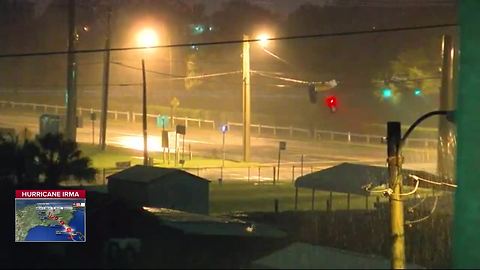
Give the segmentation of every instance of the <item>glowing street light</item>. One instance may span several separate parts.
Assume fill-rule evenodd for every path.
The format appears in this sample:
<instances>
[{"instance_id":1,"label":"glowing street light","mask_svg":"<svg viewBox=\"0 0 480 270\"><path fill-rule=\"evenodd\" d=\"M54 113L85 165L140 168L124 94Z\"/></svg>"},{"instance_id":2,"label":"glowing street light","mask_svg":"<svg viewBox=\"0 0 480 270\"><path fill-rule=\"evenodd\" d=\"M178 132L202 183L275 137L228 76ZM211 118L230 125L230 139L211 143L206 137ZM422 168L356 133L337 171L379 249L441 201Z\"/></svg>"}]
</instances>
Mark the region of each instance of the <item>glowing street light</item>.
<instances>
[{"instance_id":1,"label":"glowing street light","mask_svg":"<svg viewBox=\"0 0 480 270\"><path fill-rule=\"evenodd\" d=\"M138 46L143 47L149 47L158 46L159 44L159 38L157 34L154 30L150 28L148 28L141 30L137 35L137 42Z\"/></svg>"},{"instance_id":2,"label":"glowing street light","mask_svg":"<svg viewBox=\"0 0 480 270\"><path fill-rule=\"evenodd\" d=\"M266 47L269 42L270 36L267 34L263 33L259 35L258 35L256 39L258 40L261 47Z\"/></svg>"}]
</instances>

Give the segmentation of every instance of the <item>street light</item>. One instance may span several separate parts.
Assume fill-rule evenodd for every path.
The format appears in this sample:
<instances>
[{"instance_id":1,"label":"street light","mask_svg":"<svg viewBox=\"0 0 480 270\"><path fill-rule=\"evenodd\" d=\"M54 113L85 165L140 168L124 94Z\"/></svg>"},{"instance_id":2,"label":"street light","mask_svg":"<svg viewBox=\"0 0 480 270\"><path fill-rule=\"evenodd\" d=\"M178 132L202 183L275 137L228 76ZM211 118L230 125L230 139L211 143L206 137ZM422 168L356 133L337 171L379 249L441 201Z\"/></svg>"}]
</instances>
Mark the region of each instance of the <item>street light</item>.
<instances>
[{"instance_id":1,"label":"street light","mask_svg":"<svg viewBox=\"0 0 480 270\"><path fill-rule=\"evenodd\" d=\"M138 46L143 47L149 47L158 46L159 44L159 38L157 32L151 28L143 28L137 35L137 42Z\"/></svg>"},{"instance_id":2,"label":"street light","mask_svg":"<svg viewBox=\"0 0 480 270\"><path fill-rule=\"evenodd\" d=\"M261 47L266 47L268 45L270 37L269 35L265 33L263 33L259 34L256 38L258 40Z\"/></svg>"},{"instance_id":3,"label":"street light","mask_svg":"<svg viewBox=\"0 0 480 270\"><path fill-rule=\"evenodd\" d=\"M223 179L223 171L225 159L225 137L228 130L229 129L228 124L224 124L221 126L222 138L222 162L221 175L220 179L224 180Z\"/></svg>"}]
</instances>

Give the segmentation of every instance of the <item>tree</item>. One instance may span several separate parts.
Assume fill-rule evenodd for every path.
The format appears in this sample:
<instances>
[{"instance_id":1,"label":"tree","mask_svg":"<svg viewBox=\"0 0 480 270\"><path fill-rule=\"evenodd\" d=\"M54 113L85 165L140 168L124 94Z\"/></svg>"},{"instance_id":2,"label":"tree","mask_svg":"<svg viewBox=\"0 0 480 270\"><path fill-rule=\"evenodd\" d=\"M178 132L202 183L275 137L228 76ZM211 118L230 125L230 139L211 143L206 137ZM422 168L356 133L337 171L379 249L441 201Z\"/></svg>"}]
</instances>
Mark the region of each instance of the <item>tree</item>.
<instances>
[{"instance_id":1,"label":"tree","mask_svg":"<svg viewBox=\"0 0 480 270\"><path fill-rule=\"evenodd\" d=\"M46 185L54 186L71 176L79 180L85 180L89 181L95 179L96 170L90 166L91 160L87 157L82 157L82 154L75 142L62 139L62 135L57 135L47 134L47 135L34 141L25 141L21 146L17 140L0 140L0 170L0 179L13 179L18 183L26 183L39 182L40 176L44 176Z\"/></svg>"},{"instance_id":2,"label":"tree","mask_svg":"<svg viewBox=\"0 0 480 270\"><path fill-rule=\"evenodd\" d=\"M3 160L0 164L0 179L13 179L16 183L34 182L38 181L41 170L38 161L39 150L35 143L26 140L23 145L19 145L16 139L12 140L0 139L0 160Z\"/></svg>"},{"instance_id":3,"label":"tree","mask_svg":"<svg viewBox=\"0 0 480 270\"><path fill-rule=\"evenodd\" d=\"M38 139L38 143L40 151L39 156L39 162L43 173L44 173L46 185L56 185L61 181L72 176L79 180L85 180L90 181L95 179L96 170L94 168L90 167L91 161L88 157L81 157L82 154L76 142L68 140L64 140L62 135L56 135L48 134L45 136Z\"/></svg>"}]
</instances>

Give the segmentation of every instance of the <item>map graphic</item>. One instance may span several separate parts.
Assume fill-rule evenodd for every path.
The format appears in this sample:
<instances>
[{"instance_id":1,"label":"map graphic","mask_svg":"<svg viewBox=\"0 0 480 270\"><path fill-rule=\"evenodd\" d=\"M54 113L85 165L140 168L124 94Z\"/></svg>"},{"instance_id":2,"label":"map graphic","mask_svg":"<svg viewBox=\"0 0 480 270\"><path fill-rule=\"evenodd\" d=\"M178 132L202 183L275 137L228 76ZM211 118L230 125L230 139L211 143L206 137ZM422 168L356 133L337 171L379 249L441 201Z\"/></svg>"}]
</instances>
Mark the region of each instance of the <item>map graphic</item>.
<instances>
[{"instance_id":1,"label":"map graphic","mask_svg":"<svg viewBox=\"0 0 480 270\"><path fill-rule=\"evenodd\" d=\"M44 198L46 199L15 198L15 242L86 242L86 236L85 231L86 225L86 201L84 198L80 199L68 199Z\"/></svg>"}]
</instances>

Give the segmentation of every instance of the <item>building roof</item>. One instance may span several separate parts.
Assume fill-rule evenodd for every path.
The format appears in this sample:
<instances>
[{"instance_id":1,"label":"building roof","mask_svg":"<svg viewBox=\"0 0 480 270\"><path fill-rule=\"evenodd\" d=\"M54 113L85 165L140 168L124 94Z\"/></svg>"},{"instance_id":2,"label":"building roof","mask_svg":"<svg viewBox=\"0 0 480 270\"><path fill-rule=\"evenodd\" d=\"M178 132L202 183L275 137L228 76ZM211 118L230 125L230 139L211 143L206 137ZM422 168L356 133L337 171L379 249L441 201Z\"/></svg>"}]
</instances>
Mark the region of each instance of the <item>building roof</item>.
<instances>
[{"instance_id":1,"label":"building roof","mask_svg":"<svg viewBox=\"0 0 480 270\"><path fill-rule=\"evenodd\" d=\"M210 182L209 180L202 178L187 172L183 170L170 168L156 167L150 166L136 165L131 167L114 174L107 177L109 180L111 179L128 181L148 184L153 181L169 179L178 175L182 174L190 176L193 179L202 181L206 182Z\"/></svg>"},{"instance_id":2,"label":"building roof","mask_svg":"<svg viewBox=\"0 0 480 270\"><path fill-rule=\"evenodd\" d=\"M311 245L306 243L293 243L287 247L257 260L252 263L252 267L263 269L391 269L390 260L379 256L369 255L333 248L328 247ZM407 269L422 269L423 267L411 264L407 264Z\"/></svg>"},{"instance_id":3,"label":"building roof","mask_svg":"<svg viewBox=\"0 0 480 270\"><path fill-rule=\"evenodd\" d=\"M185 234L190 235L228 236L257 237L279 238L286 237L286 233L272 227L266 225L246 222L238 219L223 217L216 217L205 215L191 213L170 209L163 208L143 207L144 210L152 214L158 219L161 224L181 231Z\"/></svg>"},{"instance_id":4,"label":"building roof","mask_svg":"<svg viewBox=\"0 0 480 270\"><path fill-rule=\"evenodd\" d=\"M370 184L372 188L388 183L389 175L388 168L386 167L366 165L362 164L342 163L342 164L335 166L316 172L305 175L297 178L295 182L295 187L300 188L305 188L323 190L344 193L349 193L363 195L369 194L365 187ZM437 176L423 171L409 170L404 169L402 172L406 184L410 183L407 180L409 174L413 174L428 180L441 182L443 180Z\"/></svg>"}]
</instances>

